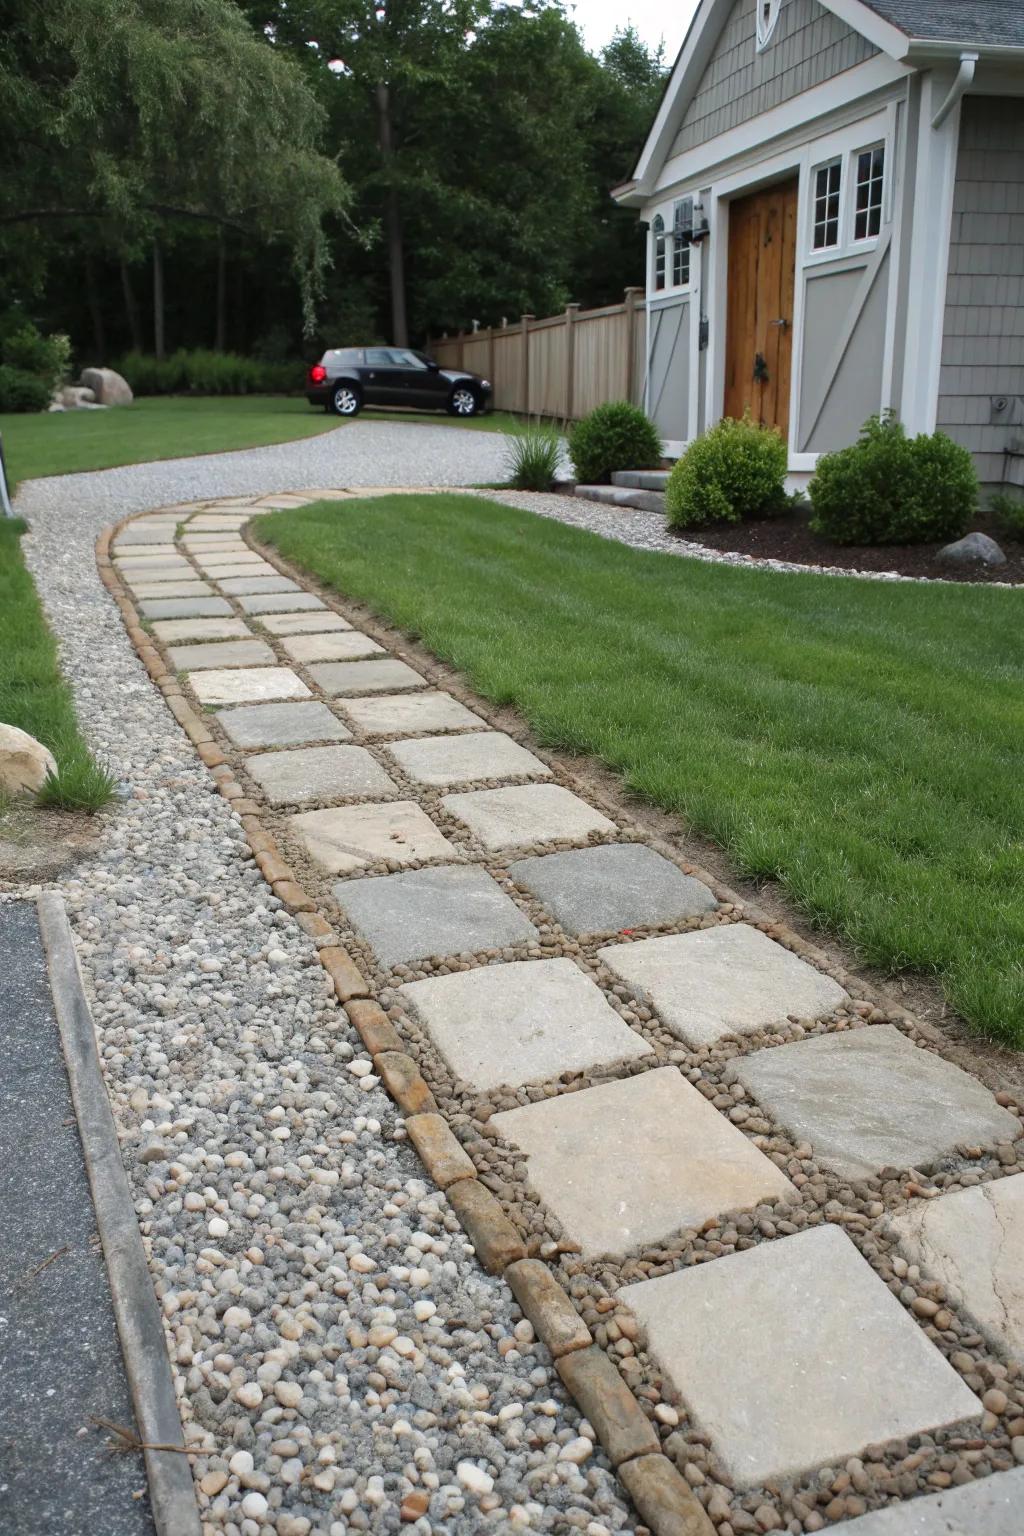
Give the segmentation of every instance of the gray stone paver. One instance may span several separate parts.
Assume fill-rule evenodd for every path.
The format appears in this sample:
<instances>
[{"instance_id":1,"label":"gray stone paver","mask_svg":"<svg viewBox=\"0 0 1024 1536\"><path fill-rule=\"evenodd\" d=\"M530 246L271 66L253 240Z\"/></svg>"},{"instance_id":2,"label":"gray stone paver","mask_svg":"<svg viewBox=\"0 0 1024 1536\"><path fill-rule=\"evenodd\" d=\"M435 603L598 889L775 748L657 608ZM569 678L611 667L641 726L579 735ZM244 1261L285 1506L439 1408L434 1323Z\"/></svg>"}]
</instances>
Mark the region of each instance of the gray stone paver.
<instances>
[{"instance_id":1,"label":"gray stone paver","mask_svg":"<svg viewBox=\"0 0 1024 1536\"><path fill-rule=\"evenodd\" d=\"M148 581L131 581L127 583L130 587L135 597L142 599L161 598L179 599L214 596L214 588L208 583L197 579L158 582Z\"/></svg>"},{"instance_id":2,"label":"gray stone paver","mask_svg":"<svg viewBox=\"0 0 1024 1536\"><path fill-rule=\"evenodd\" d=\"M340 706L347 718L367 735L373 737L442 730L460 731L486 729L486 722L445 692L425 692L420 694L406 694L345 700Z\"/></svg>"},{"instance_id":3,"label":"gray stone paver","mask_svg":"<svg viewBox=\"0 0 1024 1536\"><path fill-rule=\"evenodd\" d=\"M567 789L552 783L466 792L442 798L443 809L464 823L485 848L494 851L536 843L559 840L583 840L595 832L615 832L615 824Z\"/></svg>"},{"instance_id":4,"label":"gray stone paver","mask_svg":"<svg viewBox=\"0 0 1024 1536\"><path fill-rule=\"evenodd\" d=\"M322 663L309 666L309 674L322 689L331 696L372 692L391 693L398 689L418 689L427 687L427 680L401 660L387 658L379 660Z\"/></svg>"},{"instance_id":5,"label":"gray stone paver","mask_svg":"<svg viewBox=\"0 0 1024 1536\"><path fill-rule=\"evenodd\" d=\"M905 1255L925 1273L944 1282L949 1298L964 1307L993 1349L1010 1358L1024 1363L1024 1174L1015 1174L972 1188L952 1191L929 1201L914 1201L890 1220ZM1024 1515L1024 1493L1020 1509Z\"/></svg>"},{"instance_id":6,"label":"gray stone paver","mask_svg":"<svg viewBox=\"0 0 1024 1536\"><path fill-rule=\"evenodd\" d=\"M256 638L243 620L231 617L219 619L176 619L159 621L153 624L153 631L157 638L167 645L184 642L243 639Z\"/></svg>"},{"instance_id":7,"label":"gray stone paver","mask_svg":"<svg viewBox=\"0 0 1024 1536\"><path fill-rule=\"evenodd\" d=\"M237 599L240 607L246 614L259 615L325 610L326 606L323 601L314 594L305 592L282 592L275 594L265 594L243 595Z\"/></svg>"},{"instance_id":8,"label":"gray stone paver","mask_svg":"<svg viewBox=\"0 0 1024 1536\"><path fill-rule=\"evenodd\" d=\"M481 780L521 777L547 778L552 772L540 759L502 732L482 731L467 735L450 735L391 743L386 749L408 776L419 783L442 787Z\"/></svg>"},{"instance_id":9,"label":"gray stone paver","mask_svg":"<svg viewBox=\"0 0 1024 1536\"><path fill-rule=\"evenodd\" d=\"M925 1167L961 1143L989 1145L1014 1138L1017 1119L997 1104L988 1089L950 1062L913 1044L892 1025L882 1024L826 1035L753 1053L733 1065L729 1072L791 1133L812 1143L816 1158L847 1177L862 1177L884 1166Z\"/></svg>"},{"instance_id":10,"label":"gray stone paver","mask_svg":"<svg viewBox=\"0 0 1024 1536\"><path fill-rule=\"evenodd\" d=\"M761 1202L795 1198L797 1192L783 1173L671 1066L493 1115L490 1123L527 1155L529 1180L588 1258L624 1254L641 1244L659 1242L681 1228L697 1226L730 1210L751 1208Z\"/></svg>"},{"instance_id":11,"label":"gray stone paver","mask_svg":"<svg viewBox=\"0 0 1024 1536\"><path fill-rule=\"evenodd\" d=\"M289 578L279 576L243 575L231 578L218 579L218 585L224 593L235 596L289 593L296 593L301 590L297 583Z\"/></svg>"},{"instance_id":12,"label":"gray stone paver","mask_svg":"<svg viewBox=\"0 0 1024 1536\"><path fill-rule=\"evenodd\" d=\"M607 947L599 951L599 958L640 994L647 996L670 1030L691 1045L709 1044L722 1036L769 1027L785 1022L788 1016L821 1017L833 1012L848 996L838 984L750 925L737 923Z\"/></svg>"},{"instance_id":13,"label":"gray stone paver","mask_svg":"<svg viewBox=\"0 0 1024 1536\"><path fill-rule=\"evenodd\" d=\"M353 626L338 614L326 610L321 612L289 614L272 614L261 618L260 623L271 633L277 636L320 633L330 631L349 630Z\"/></svg>"},{"instance_id":14,"label":"gray stone paver","mask_svg":"<svg viewBox=\"0 0 1024 1536\"><path fill-rule=\"evenodd\" d=\"M370 798L397 792L397 786L365 748L353 745L327 745L282 750L250 757L246 762L246 771L258 782L270 804L300 803L307 800Z\"/></svg>"},{"instance_id":15,"label":"gray stone paver","mask_svg":"<svg viewBox=\"0 0 1024 1536\"><path fill-rule=\"evenodd\" d=\"M218 616L227 618L233 616L231 607L226 599L215 597L199 597L195 598L156 599L152 598L140 601L139 606L142 616L151 619L197 618Z\"/></svg>"},{"instance_id":16,"label":"gray stone paver","mask_svg":"<svg viewBox=\"0 0 1024 1536\"><path fill-rule=\"evenodd\" d=\"M384 968L433 956L445 957L538 940L537 930L487 872L469 864L428 868L389 876L341 882L336 888L336 900L354 926L367 939Z\"/></svg>"},{"instance_id":17,"label":"gray stone paver","mask_svg":"<svg viewBox=\"0 0 1024 1536\"><path fill-rule=\"evenodd\" d=\"M310 697L310 690L289 667L269 667L257 668L200 670L188 673L188 681L200 702L214 705L303 698Z\"/></svg>"},{"instance_id":18,"label":"gray stone paver","mask_svg":"<svg viewBox=\"0 0 1024 1536\"><path fill-rule=\"evenodd\" d=\"M329 874L347 874L380 860L409 864L432 859L457 857L458 851L415 802L392 801L384 804L362 805L317 810L290 817L290 827L301 840L314 860Z\"/></svg>"},{"instance_id":19,"label":"gray stone paver","mask_svg":"<svg viewBox=\"0 0 1024 1536\"><path fill-rule=\"evenodd\" d=\"M384 649L380 644L358 631L350 630L320 634L304 634L282 639L283 648L293 661L302 664L359 659L385 654Z\"/></svg>"},{"instance_id":20,"label":"gray stone paver","mask_svg":"<svg viewBox=\"0 0 1024 1536\"><path fill-rule=\"evenodd\" d=\"M618 1293L646 1328L649 1347L698 1424L710 1437L713 1452L740 1488L791 1476L824 1464L838 1466L873 1445L980 1418L982 1405L838 1227L827 1224L655 1279L627 1286Z\"/></svg>"},{"instance_id":21,"label":"gray stone paver","mask_svg":"<svg viewBox=\"0 0 1024 1536\"><path fill-rule=\"evenodd\" d=\"M168 648L169 659L176 669L188 668L243 667L275 664L276 658L270 646L255 637L245 639L208 642L185 645L173 645Z\"/></svg>"},{"instance_id":22,"label":"gray stone paver","mask_svg":"<svg viewBox=\"0 0 1024 1536\"><path fill-rule=\"evenodd\" d=\"M617 844L531 857L511 864L511 877L545 904L566 931L574 935L608 933L680 921L714 909L716 902L710 890L649 847L640 844Z\"/></svg>"},{"instance_id":23,"label":"gray stone paver","mask_svg":"<svg viewBox=\"0 0 1024 1536\"><path fill-rule=\"evenodd\" d=\"M203 574L210 580L216 583L224 590L229 590L225 584L228 580L237 580L252 577L259 579L266 577L276 577L276 569L265 562L250 563L241 561L221 566L210 565L205 562L198 562Z\"/></svg>"},{"instance_id":24,"label":"gray stone paver","mask_svg":"<svg viewBox=\"0 0 1024 1536\"><path fill-rule=\"evenodd\" d=\"M652 1048L623 1022L607 1002L599 988L570 959L557 959L508 963L404 984L399 990L455 1072L477 1090L546 1080L564 1073L649 1055Z\"/></svg>"},{"instance_id":25,"label":"gray stone paver","mask_svg":"<svg viewBox=\"0 0 1024 1536\"><path fill-rule=\"evenodd\" d=\"M959 1487L955 1487L872 1512L840 1525L841 1536L1019 1536L1024 1526L1024 1467L1017 1467Z\"/></svg>"},{"instance_id":26,"label":"gray stone paver","mask_svg":"<svg viewBox=\"0 0 1024 1536\"><path fill-rule=\"evenodd\" d=\"M294 703L258 704L223 710L218 713L218 722L232 741L243 747L293 746L307 743L350 740L351 733L320 700Z\"/></svg>"}]
</instances>

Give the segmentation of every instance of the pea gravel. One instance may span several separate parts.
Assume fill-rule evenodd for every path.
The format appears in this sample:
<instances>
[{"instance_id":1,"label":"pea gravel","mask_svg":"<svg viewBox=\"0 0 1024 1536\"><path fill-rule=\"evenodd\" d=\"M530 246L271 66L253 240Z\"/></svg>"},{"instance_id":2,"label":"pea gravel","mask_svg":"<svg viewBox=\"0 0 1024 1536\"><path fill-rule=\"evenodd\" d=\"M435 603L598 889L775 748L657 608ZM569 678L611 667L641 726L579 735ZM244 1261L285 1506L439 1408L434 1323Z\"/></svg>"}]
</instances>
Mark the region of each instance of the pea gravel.
<instances>
[{"instance_id":1,"label":"pea gravel","mask_svg":"<svg viewBox=\"0 0 1024 1536\"><path fill-rule=\"evenodd\" d=\"M443 1195L427 1182L393 1106L366 1062L304 934L272 895L247 855L240 827L142 669L96 572L92 545L101 528L130 510L211 496L313 485L479 479L493 473L500 442L487 433L366 423L322 439L262 450L27 483L17 508L32 521L25 551L56 634L85 731L120 779L120 800L103 815L99 849L60 882L76 937L123 1153L159 1296L207 1532L238 1536L527 1529L613 1536L636 1528L589 1426L566 1399L551 1362L501 1284L482 1273Z\"/></svg>"}]
</instances>

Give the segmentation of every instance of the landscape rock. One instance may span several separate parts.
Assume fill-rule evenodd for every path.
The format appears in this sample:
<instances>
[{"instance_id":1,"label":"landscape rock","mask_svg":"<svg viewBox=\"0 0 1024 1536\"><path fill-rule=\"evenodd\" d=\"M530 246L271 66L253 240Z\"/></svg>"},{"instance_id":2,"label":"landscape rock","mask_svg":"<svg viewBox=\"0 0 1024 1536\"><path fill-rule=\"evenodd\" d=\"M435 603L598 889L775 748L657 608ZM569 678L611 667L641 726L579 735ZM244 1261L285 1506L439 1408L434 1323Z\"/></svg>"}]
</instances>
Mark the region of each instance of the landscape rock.
<instances>
[{"instance_id":1,"label":"landscape rock","mask_svg":"<svg viewBox=\"0 0 1024 1536\"><path fill-rule=\"evenodd\" d=\"M1006 556L996 541L982 532L974 531L957 541L945 546L937 552L937 558L961 563L977 561L990 566L1002 565L1006 563Z\"/></svg>"},{"instance_id":2,"label":"landscape rock","mask_svg":"<svg viewBox=\"0 0 1024 1536\"><path fill-rule=\"evenodd\" d=\"M114 370L103 367L82 369L80 384L91 392L94 399L103 405L125 405L133 403L133 392L125 379Z\"/></svg>"},{"instance_id":3,"label":"landscape rock","mask_svg":"<svg viewBox=\"0 0 1024 1536\"><path fill-rule=\"evenodd\" d=\"M0 723L0 788L10 793L36 793L42 786L48 775L57 771L56 761L49 750L28 733L16 726Z\"/></svg>"}]
</instances>

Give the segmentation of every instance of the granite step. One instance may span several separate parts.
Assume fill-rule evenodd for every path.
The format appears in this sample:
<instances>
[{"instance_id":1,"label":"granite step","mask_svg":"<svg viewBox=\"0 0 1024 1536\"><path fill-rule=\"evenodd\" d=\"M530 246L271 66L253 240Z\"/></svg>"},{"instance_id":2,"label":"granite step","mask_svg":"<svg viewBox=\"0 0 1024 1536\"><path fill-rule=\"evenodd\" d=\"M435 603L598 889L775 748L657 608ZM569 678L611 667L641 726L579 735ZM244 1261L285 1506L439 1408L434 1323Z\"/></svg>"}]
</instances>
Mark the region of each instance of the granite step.
<instances>
[{"instance_id":1,"label":"granite step","mask_svg":"<svg viewBox=\"0 0 1024 1536\"><path fill-rule=\"evenodd\" d=\"M665 495L659 491L625 487L618 485L576 485L575 492L577 497L624 508L665 513Z\"/></svg>"},{"instance_id":2,"label":"granite step","mask_svg":"<svg viewBox=\"0 0 1024 1536\"><path fill-rule=\"evenodd\" d=\"M640 469L613 472L611 476L612 485L620 487L657 491L664 491L671 471L665 470Z\"/></svg>"}]
</instances>

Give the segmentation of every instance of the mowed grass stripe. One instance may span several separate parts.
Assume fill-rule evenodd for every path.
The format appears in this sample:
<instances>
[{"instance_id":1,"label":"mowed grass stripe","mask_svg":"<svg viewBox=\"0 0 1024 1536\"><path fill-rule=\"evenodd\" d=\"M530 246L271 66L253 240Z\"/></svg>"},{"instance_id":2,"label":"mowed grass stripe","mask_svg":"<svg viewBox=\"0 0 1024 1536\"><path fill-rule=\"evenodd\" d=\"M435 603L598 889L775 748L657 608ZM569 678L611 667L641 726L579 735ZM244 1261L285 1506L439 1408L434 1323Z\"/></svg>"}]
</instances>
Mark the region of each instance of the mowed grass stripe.
<instances>
[{"instance_id":1,"label":"mowed grass stripe","mask_svg":"<svg viewBox=\"0 0 1024 1536\"><path fill-rule=\"evenodd\" d=\"M482 498L447 493L328 503L261 519L259 530L281 553L346 595L361 599L464 672L483 697L518 709L549 748L596 755L621 774L629 789L679 816L726 848L741 875L778 879L813 922L852 944L872 966L938 974L952 1004L981 1032L1024 1045L1024 790L1021 779L1024 703L1023 596L1019 591L786 574L712 565L632 549Z\"/></svg>"}]
</instances>

